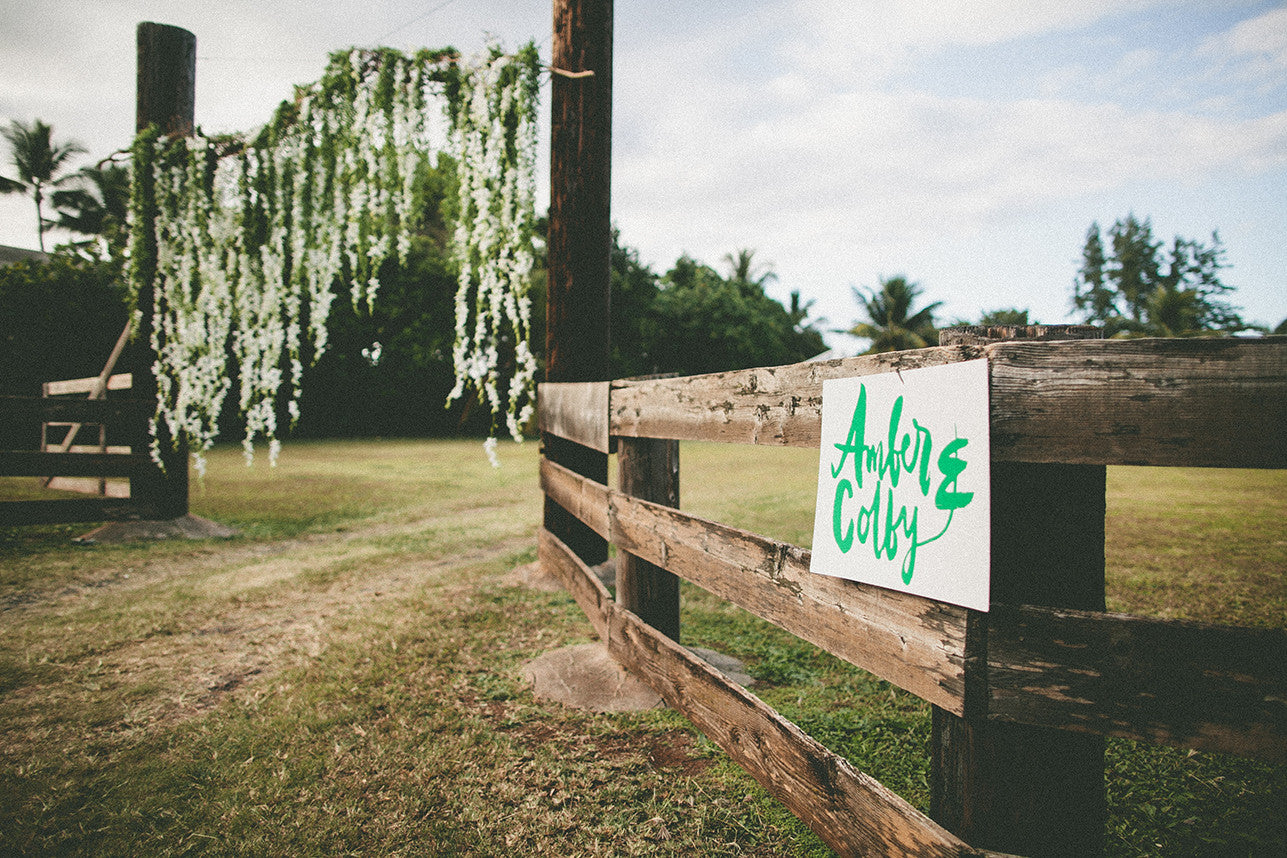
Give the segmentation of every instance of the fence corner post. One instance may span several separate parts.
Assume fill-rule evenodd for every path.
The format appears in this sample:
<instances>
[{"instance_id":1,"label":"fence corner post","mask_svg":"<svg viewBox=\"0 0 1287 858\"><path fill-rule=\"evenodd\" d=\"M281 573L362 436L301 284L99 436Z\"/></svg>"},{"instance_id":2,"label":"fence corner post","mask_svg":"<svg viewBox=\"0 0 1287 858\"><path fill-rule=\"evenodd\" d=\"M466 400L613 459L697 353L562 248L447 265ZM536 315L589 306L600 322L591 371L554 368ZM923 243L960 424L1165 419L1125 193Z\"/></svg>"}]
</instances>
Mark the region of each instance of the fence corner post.
<instances>
[{"instance_id":1,"label":"fence corner post","mask_svg":"<svg viewBox=\"0 0 1287 858\"><path fill-rule=\"evenodd\" d=\"M593 74L571 78L553 74L551 81L550 200L547 250L548 266L546 321L546 382L599 382L610 380L609 337L612 238L610 206L613 0L554 0L553 11L552 67ZM607 542L547 496L543 514L544 527L557 536L591 567L608 559ZM608 455L546 432L542 434L542 446L545 457L597 482L608 482Z\"/></svg>"},{"instance_id":2,"label":"fence corner post","mask_svg":"<svg viewBox=\"0 0 1287 858\"><path fill-rule=\"evenodd\" d=\"M680 639L679 580L675 574L620 550L616 559L617 603L634 613L645 622L678 643ZM645 500L677 508L679 504L679 442L674 440L618 437L617 442L618 470L618 486L623 493Z\"/></svg>"},{"instance_id":3,"label":"fence corner post","mask_svg":"<svg viewBox=\"0 0 1287 858\"><path fill-rule=\"evenodd\" d=\"M975 687L981 698L968 702L964 719L937 707L933 708L931 817L974 847L1033 856L1103 854L1106 815L1103 736L987 720L986 653L987 616L971 616L972 643L980 659ZM991 597L993 602L1104 611L1105 466L1012 462L992 462ZM982 344L1013 340L1099 339L1103 332L1086 326L973 326L940 331L940 345Z\"/></svg>"}]
</instances>

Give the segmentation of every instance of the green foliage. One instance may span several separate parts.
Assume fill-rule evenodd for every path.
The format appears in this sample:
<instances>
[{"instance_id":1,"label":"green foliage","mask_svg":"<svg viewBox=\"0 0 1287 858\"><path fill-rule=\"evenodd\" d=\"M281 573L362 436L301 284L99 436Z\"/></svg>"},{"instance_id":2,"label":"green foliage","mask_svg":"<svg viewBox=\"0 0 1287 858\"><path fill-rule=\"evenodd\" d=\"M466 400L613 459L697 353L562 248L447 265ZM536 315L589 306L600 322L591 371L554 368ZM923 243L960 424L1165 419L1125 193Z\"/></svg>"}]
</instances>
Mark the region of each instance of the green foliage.
<instances>
[{"instance_id":1,"label":"green foliage","mask_svg":"<svg viewBox=\"0 0 1287 858\"><path fill-rule=\"evenodd\" d=\"M154 457L162 435L187 439L199 469L217 433L231 374L239 379L238 409L248 459L257 438L268 440L270 462L279 450L278 426L298 421L304 369L328 350L328 318L340 284L346 285L354 311L374 314L383 279L402 276L389 259L405 269L422 214L437 215L444 195L429 163L439 148L453 153L453 188L458 187L449 264L459 280L455 303L445 307L444 320L454 320L455 383L441 399L454 400L470 386L496 418L504 413L515 438L531 412L537 363L528 347L538 55L530 44L513 58L494 48L466 64L450 49L409 56L388 48L337 52L319 81L301 88L259 132L248 136L166 138L146 129L134 143L129 280L143 317L142 332L156 354L158 397ZM442 258L416 261L433 269L432 283L441 285ZM379 339L365 341L373 367L384 353ZM436 139L438 110L451 129L450 140ZM379 336L382 319L365 326ZM385 317L406 315L396 308Z\"/></svg>"},{"instance_id":2,"label":"green foliage","mask_svg":"<svg viewBox=\"0 0 1287 858\"><path fill-rule=\"evenodd\" d=\"M507 56L494 44L481 56L452 68L454 97L448 104L453 154L457 160L459 213L452 243L453 256L460 270L455 305L456 334L452 352L457 379L447 398L448 406L470 390L476 401L491 411L494 438L503 422L512 438L521 441L523 428L534 412L537 361L531 346L531 274L534 266L535 178L540 61L535 46L529 43L518 55ZM489 457L495 442L488 441Z\"/></svg>"},{"instance_id":3,"label":"green foliage","mask_svg":"<svg viewBox=\"0 0 1287 858\"><path fill-rule=\"evenodd\" d=\"M55 191L51 198L58 215L58 226L91 239L77 244L119 263L123 258L128 232L127 222L130 199L130 172L128 168L113 164L102 167L83 167L78 174L82 181L82 187Z\"/></svg>"},{"instance_id":4,"label":"green foliage","mask_svg":"<svg viewBox=\"0 0 1287 858\"><path fill-rule=\"evenodd\" d=\"M820 333L807 322L807 307L801 308L797 292L790 310L764 292L764 285L775 276L750 264L754 251L746 250L724 257L730 264L730 279L722 278L714 269L684 254L662 278L640 262L637 251L621 243L619 233L614 230L612 255L611 338L611 373L615 378L664 373L685 375L804 361L826 349Z\"/></svg>"},{"instance_id":5,"label":"green foliage","mask_svg":"<svg viewBox=\"0 0 1287 858\"><path fill-rule=\"evenodd\" d=\"M405 266L387 260L380 273L381 298L370 312L357 310L347 301L337 301L329 319L329 348L317 362L305 370L296 436L308 437L413 436L486 433L490 425L490 415L466 401L445 410L442 406L455 381L451 352L454 339L453 298L456 283L454 267L443 242L425 234L413 237Z\"/></svg>"},{"instance_id":6,"label":"green foliage","mask_svg":"<svg viewBox=\"0 0 1287 858\"><path fill-rule=\"evenodd\" d=\"M725 254L724 261L729 265L729 280L748 283L763 287L769 283L777 280L777 275L772 270L771 264L757 265L754 261L755 250L747 248L743 248L734 253Z\"/></svg>"},{"instance_id":7,"label":"green foliage","mask_svg":"<svg viewBox=\"0 0 1287 858\"><path fill-rule=\"evenodd\" d=\"M0 395L39 396L44 381L93 376L99 374L128 317L123 291L110 264L67 253L57 253L47 262L22 262L0 268ZM39 444L39 425L0 427L0 446L11 449L32 449Z\"/></svg>"},{"instance_id":8,"label":"green foliage","mask_svg":"<svg viewBox=\"0 0 1287 858\"><path fill-rule=\"evenodd\" d=\"M762 283L739 279L723 279L711 268L686 255L681 257L661 281L654 305L651 354L656 372L676 372L683 375L798 362L826 350L820 333L793 317L789 310L765 293Z\"/></svg>"},{"instance_id":9,"label":"green foliage","mask_svg":"<svg viewBox=\"0 0 1287 858\"><path fill-rule=\"evenodd\" d=\"M612 376L618 378L645 375L658 371L654 350L662 330L654 310L660 291L659 277L649 268L640 262L637 251L621 243L618 231L614 227L611 261L611 296L610 365Z\"/></svg>"},{"instance_id":10,"label":"green foliage","mask_svg":"<svg viewBox=\"0 0 1287 858\"><path fill-rule=\"evenodd\" d=\"M55 254L46 262L21 262L0 268L0 382L0 395L38 396L44 381L97 375L127 320L124 294L109 264L64 252Z\"/></svg>"},{"instance_id":11,"label":"green foliage","mask_svg":"<svg viewBox=\"0 0 1287 858\"><path fill-rule=\"evenodd\" d=\"M1106 248L1097 222L1089 228L1083 248L1082 264L1074 281L1073 305L1086 323L1102 325L1107 336L1192 336L1219 332L1232 333L1248 327L1236 310L1223 298L1234 289L1221 281L1219 272L1225 267L1224 247L1215 231L1208 243L1176 236L1168 251L1154 237L1150 220L1129 215L1109 228Z\"/></svg>"},{"instance_id":12,"label":"green foliage","mask_svg":"<svg viewBox=\"0 0 1287 858\"><path fill-rule=\"evenodd\" d=\"M872 341L867 354L923 348L938 344L933 315L942 302L934 302L913 312L913 308L923 291L919 284L908 281L903 275L881 279L879 290L864 292L854 288L854 297L867 318L856 323L847 333Z\"/></svg>"},{"instance_id":13,"label":"green foliage","mask_svg":"<svg viewBox=\"0 0 1287 858\"><path fill-rule=\"evenodd\" d=\"M1035 325L1040 323L1029 319L1029 313L1028 309L1007 308L985 311L977 324L985 326L1024 326Z\"/></svg>"}]
</instances>

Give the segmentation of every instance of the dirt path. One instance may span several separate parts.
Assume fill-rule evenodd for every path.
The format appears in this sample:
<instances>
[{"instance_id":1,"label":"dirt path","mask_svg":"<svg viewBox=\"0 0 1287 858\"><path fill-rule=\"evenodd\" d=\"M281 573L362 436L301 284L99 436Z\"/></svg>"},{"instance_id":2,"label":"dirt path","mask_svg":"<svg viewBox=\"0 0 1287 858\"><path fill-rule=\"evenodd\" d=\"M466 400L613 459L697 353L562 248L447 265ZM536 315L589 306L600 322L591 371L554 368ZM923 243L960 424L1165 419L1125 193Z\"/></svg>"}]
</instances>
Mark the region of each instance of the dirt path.
<instances>
[{"instance_id":1,"label":"dirt path","mask_svg":"<svg viewBox=\"0 0 1287 858\"><path fill-rule=\"evenodd\" d=\"M40 681L14 682L0 700L0 756L33 739L72 746L91 737L114 744L207 711L232 693L256 693L271 686L275 675L317 657L337 635L353 634L354 619L431 589L470 587L477 582L467 571L522 552L534 544L531 523L514 522L512 512L487 509L372 523L367 527L268 543L206 542L180 552L127 553L123 562L83 568L72 578L11 593L0 608L0 626L9 642L3 655L21 673ZM50 711L102 712L86 719L44 716ZM426 534L468 530L469 537L428 539Z\"/></svg>"}]
</instances>

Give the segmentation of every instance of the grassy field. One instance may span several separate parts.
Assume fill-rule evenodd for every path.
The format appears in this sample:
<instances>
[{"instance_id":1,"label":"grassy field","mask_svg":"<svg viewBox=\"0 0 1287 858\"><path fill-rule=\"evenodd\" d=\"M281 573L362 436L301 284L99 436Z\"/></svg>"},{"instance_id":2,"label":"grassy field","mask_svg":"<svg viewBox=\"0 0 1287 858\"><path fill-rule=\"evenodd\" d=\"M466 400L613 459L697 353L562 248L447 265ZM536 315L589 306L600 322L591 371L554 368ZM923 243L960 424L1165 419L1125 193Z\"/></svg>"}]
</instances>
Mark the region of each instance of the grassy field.
<instances>
[{"instance_id":1,"label":"grassy field","mask_svg":"<svg viewBox=\"0 0 1287 858\"><path fill-rule=\"evenodd\" d=\"M527 591L506 577L532 558L540 508L536 445L501 445L502 469L490 469L478 442L377 441L288 444L277 469L242 467L239 449L216 450L205 482L193 486L193 512L237 527L242 535L229 541L118 546L71 544L84 527L0 529L0 855L827 855L826 847L673 712L594 716L535 700L519 678L521 663L546 650L591 639L590 625L565 595ZM1111 469L1109 495L1109 607L1139 613L1287 628L1287 476L1282 473ZM758 681L754 691L820 740L922 808L928 806L928 710L917 700L692 588L684 589L684 640L743 658ZM1287 853L1287 772L1253 762L1114 741L1108 745L1109 854L1274 855ZM681 489L686 509L802 544L809 544L816 463L814 452L684 444Z\"/></svg>"}]
</instances>

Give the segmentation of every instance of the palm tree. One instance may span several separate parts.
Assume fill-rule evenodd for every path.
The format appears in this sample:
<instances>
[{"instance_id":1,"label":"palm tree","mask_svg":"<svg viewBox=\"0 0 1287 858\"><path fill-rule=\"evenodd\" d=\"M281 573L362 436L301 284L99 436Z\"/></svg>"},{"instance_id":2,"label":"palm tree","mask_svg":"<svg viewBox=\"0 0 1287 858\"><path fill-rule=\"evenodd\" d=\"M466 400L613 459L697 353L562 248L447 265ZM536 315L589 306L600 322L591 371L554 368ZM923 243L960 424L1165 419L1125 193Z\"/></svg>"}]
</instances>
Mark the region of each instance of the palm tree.
<instances>
[{"instance_id":1,"label":"palm tree","mask_svg":"<svg viewBox=\"0 0 1287 858\"><path fill-rule=\"evenodd\" d=\"M53 143L51 126L37 119L29 125L17 120L12 121L10 127L0 132L9 142L11 150L11 164L17 174L16 180L0 176L0 193L23 193L32 195L36 206L39 248L44 251L43 235L48 224L42 214L46 188L54 188L77 177L73 174L59 176L72 156L82 153L86 150L75 142Z\"/></svg>"},{"instance_id":2,"label":"palm tree","mask_svg":"<svg viewBox=\"0 0 1287 858\"><path fill-rule=\"evenodd\" d=\"M943 302L935 302L913 312L912 308L922 291L919 285L908 281L903 275L881 280L880 289L866 294L855 287L854 297L867 316L867 321L859 321L846 333L871 340L871 345L866 353L871 354L927 347L937 341L933 313Z\"/></svg>"},{"instance_id":3,"label":"palm tree","mask_svg":"<svg viewBox=\"0 0 1287 858\"><path fill-rule=\"evenodd\" d=\"M84 167L78 173L82 180L83 187L55 191L50 198L59 215L57 223L60 227L82 235L101 238L109 253L122 250L124 246L130 196L130 178L128 169L114 163L106 166Z\"/></svg>"},{"instance_id":4,"label":"palm tree","mask_svg":"<svg viewBox=\"0 0 1287 858\"><path fill-rule=\"evenodd\" d=\"M730 273L729 280L733 282L739 282L758 287L762 290L766 284L777 279L777 274L773 272L771 263L757 266L753 261L755 250L743 248L734 253L724 254L724 261L728 264Z\"/></svg>"},{"instance_id":5,"label":"palm tree","mask_svg":"<svg viewBox=\"0 0 1287 858\"><path fill-rule=\"evenodd\" d=\"M1170 284L1160 284L1148 295L1145 305L1147 323L1143 332L1150 336L1163 337L1182 337L1198 333L1203 329L1201 299L1196 289L1179 288Z\"/></svg>"}]
</instances>

